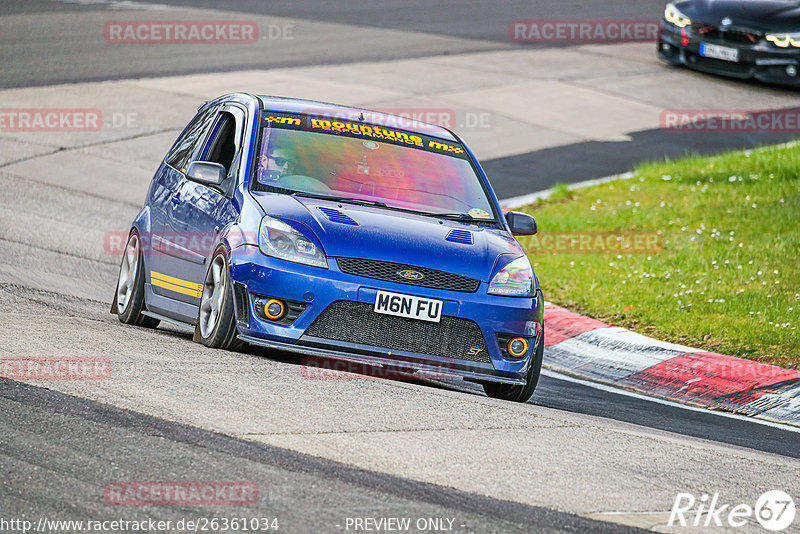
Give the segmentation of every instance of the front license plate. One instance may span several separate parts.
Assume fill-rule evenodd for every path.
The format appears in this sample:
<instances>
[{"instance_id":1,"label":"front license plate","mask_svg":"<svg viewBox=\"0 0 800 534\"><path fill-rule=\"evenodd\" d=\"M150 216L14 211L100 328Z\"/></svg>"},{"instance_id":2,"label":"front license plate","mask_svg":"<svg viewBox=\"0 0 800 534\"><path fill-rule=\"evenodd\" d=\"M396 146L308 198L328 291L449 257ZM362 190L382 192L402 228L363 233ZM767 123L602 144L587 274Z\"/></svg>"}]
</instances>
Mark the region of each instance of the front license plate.
<instances>
[{"instance_id":1,"label":"front license plate","mask_svg":"<svg viewBox=\"0 0 800 534\"><path fill-rule=\"evenodd\" d=\"M383 314L403 317L433 322L439 322L441 317L442 301L407 295L378 291L376 297L374 308L375 312Z\"/></svg>"},{"instance_id":2,"label":"front license plate","mask_svg":"<svg viewBox=\"0 0 800 534\"><path fill-rule=\"evenodd\" d=\"M739 50L735 48L728 47L704 43L700 43L700 54L701 56L733 62L737 62Z\"/></svg>"}]
</instances>

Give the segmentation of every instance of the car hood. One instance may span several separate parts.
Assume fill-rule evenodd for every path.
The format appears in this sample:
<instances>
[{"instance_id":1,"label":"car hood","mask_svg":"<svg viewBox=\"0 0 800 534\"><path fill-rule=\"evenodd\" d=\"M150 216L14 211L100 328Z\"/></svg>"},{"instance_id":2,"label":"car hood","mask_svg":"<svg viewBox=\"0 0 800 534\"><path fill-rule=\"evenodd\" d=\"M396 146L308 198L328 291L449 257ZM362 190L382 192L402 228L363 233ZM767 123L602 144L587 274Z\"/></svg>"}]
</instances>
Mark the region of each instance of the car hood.
<instances>
[{"instance_id":1,"label":"car hood","mask_svg":"<svg viewBox=\"0 0 800 534\"><path fill-rule=\"evenodd\" d=\"M679 2L675 2L676 7L692 20L715 25L720 25L722 19L726 17L730 18L733 26L742 26L760 30L775 31L800 31L800 2L780 0L686 0Z\"/></svg>"},{"instance_id":2,"label":"car hood","mask_svg":"<svg viewBox=\"0 0 800 534\"><path fill-rule=\"evenodd\" d=\"M316 199L294 197L276 193L252 192L254 197L267 215L289 222L300 222L316 235L328 256L365 258L430 268L488 281L498 256L502 254L524 255L523 249L512 235L503 230L421 216L403 212ZM453 229L461 231L452 234Z\"/></svg>"}]
</instances>

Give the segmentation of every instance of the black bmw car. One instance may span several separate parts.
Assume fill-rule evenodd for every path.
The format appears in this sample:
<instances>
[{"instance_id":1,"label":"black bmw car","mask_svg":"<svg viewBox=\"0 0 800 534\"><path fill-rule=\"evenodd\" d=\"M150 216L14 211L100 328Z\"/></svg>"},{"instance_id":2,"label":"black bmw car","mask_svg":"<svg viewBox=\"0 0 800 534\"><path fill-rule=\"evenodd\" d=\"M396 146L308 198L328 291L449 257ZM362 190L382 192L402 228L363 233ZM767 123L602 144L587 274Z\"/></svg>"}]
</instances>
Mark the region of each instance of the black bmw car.
<instances>
[{"instance_id":1,"label":"black bmw car","mask_svg":"<svg viewBox=\"0 0 800 534\"><path fill-rule=\"evenodd\" d=\"M658 42L658 54L661 59L673 65L683 65L698 70L715 74L740 78L754 78L761 81L800 87L800 2L784 0L680 0L666 5Z\"/></svg>"}]
</instances>

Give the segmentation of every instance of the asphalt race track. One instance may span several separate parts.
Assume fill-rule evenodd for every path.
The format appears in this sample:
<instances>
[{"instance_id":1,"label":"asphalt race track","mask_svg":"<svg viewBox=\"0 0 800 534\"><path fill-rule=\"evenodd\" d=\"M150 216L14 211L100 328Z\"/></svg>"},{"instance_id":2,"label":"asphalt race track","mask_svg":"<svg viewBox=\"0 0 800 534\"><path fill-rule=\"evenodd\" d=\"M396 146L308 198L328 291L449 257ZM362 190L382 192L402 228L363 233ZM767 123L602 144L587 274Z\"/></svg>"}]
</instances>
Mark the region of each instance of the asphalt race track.
<instances>
[{"instance_id":1,"label":"asphalt race track","mask_svg":"<svg viewBox=\"0 0 800 534\"><path fill-rule=\"evenodd\" d=\"M99 356L110 359L112 373L107 381L0 381L0 528L3 520L180 520L218 517L277 518L281 532L353 532L355 518L408 518L426 527L410 532L627 532L641 528L673 533L691 530L666 526L677 493L719 495L720 502L751 505L771 488L800 496L800 431L613 392L548 372L528 404L518 405L490 399L469 383L374 380L356 373L334 380L309 380L298 357L255 349L239 353L213 351L192 342L190 331L166 326L153 330L123 326L108 312L120 260L102 244L109 232L124 232L138 210L155 165L205 95L216 96L232 85L258 83L257 91L301 92L360 105L433 108L485 109L492 114L492 128L464 132L482 159L500 198L532 192L560 181L576 181L627 171L638 160L792 140L788 134L674 134L658 129L658 109L679 106L683 98L664 80L689 86L701 107L790 108L799 101L795 93L751 83L735 82L664 67L649 56L653 44L543 47L535 50L508 42L508 21L535 18L655 18L664 7L661 1L547 2L369 2L228 2L222 9L212 2L6 1L0 5L0 107L79 107L136 112L137 123L90 134L0 134L0 356ZM191 46L112 47L102 40L102 25L110 19L254 18L262 28L292 26L296 38L257 45L201 49ZM119 506L103 497L107 484L128 481L249 481L258 487L258 501L245 506ZM562 104L563 125L505 113L502 105L553 98L566 91L581 104L633 110L619 127L601 116L579 128L578 105ZM541 79L518 66L541 60ZM592 63L613 69L584 80ZM752 517L738 532L762 532ZM414 72L428 72L404 85L397 80ZM800 532L799 520L785 532Z\"/></svg>"}]
</instances>

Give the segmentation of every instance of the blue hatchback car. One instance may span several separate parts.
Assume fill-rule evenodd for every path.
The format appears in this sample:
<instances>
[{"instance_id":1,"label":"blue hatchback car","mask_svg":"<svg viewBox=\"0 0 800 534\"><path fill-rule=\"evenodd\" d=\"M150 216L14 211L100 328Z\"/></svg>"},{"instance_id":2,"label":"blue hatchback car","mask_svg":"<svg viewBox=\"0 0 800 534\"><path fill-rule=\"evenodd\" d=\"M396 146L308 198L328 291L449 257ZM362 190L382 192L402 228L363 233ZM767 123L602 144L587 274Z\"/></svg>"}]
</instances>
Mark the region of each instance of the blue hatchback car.
<instances>
[{"instance_id":1,"label":"blue hatchback car","mask_svg":"<svg viewBox=\"0 0 800 534\"><path fill-rule=\"evenodd\" d=\"M458 136L444 128L372 111L302 100L233 93L204 104L170 149L153 178L145 202L127 237L112 309L123 323L154 327L161 321L194 327L194 339L210 347L234 350L247 344L378 366L398 366L415 374L441 370L482 384L488 396L522 402L529 400L538 382L543 352L543 297L531 264L514 235L534 235L537 225L530 215L511 211L504 215L479 163Z\"/></svg>"}]
</instances>

